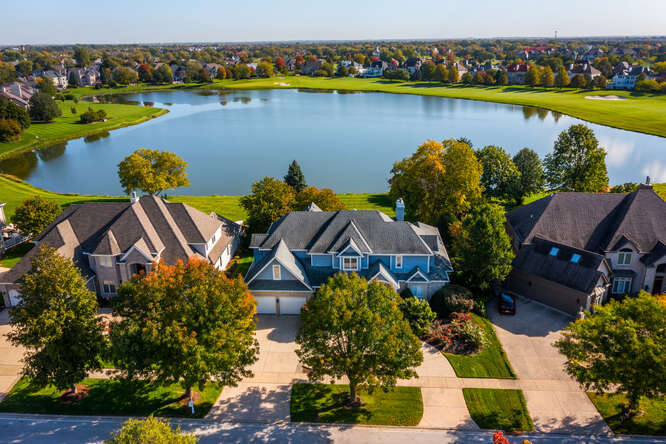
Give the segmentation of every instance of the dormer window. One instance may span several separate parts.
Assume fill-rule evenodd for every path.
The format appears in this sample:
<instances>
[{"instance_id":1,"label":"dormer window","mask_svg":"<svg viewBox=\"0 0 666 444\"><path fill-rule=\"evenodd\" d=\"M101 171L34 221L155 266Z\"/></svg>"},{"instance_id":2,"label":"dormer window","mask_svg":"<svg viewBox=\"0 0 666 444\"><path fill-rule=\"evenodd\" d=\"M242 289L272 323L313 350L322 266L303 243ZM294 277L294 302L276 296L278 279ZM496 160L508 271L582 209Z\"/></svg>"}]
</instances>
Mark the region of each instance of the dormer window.
<instances>
[{"instance_id":1,"label":"dormer window","mask_svg":"<svg viewBox=\"0 0 666 444\"><path fill-rule=\"evenodd\" d=\"M272 269L273 273L273 280L281 280L281 269L280 265L273 265Z\"/></svg>"},{"instance_id":2,"label":"dormer window","mask_svg":"<svg viewBox=\"0 0 666 444\"><path fill-rule=\"evenodd\" d=\"M101 266L108 267L112 267L113 265L113 258L110 256L99 256L99 261L98 261Z\"/></svg>"},{"instance_id":3,"label":"dormer window","mask_svg":"<svg viewBox=\"0 0 666 444\"><path fill-rule=\"evenodd\" d=\"M397 256L395 256L395 268L401 269L403 265L402 264L403 261L401 260L403 259L401 255Z\"/></svg>"},{"instance_id":4,"label":"dormer window","mask_svg":"<svg viewBox=\"0 0 666 444\"><path fill-rule=\"evenodd\" d=\"M557 256L559 252L559 248L555 247L552 247L549 253L549 255L553 256Z\"/></svg>"},{"instance_id":5,"label":"dormer window","mask_svg":"<svg viewBox=\"0 0 666 444\"><path fill-rule=\"evenodd\" d=\"M573 263L579 263L580 259L581 259L581 255L575 253L573 254L572 255L570 261Z\"/></svg>"},{"instance_id":6,"label":"dormer window","mask_svg":"<svg viewBox=\"0 0 666 444\"><path fill-rule=\"evenodd\" d=\"M342 260L342 270L347 271L355 271L359 269L358 264L359 266L359 259L356 257L343 257Z\"/></svg>"},{"instance_id":7,"label":"dormer window","mask_svg":"<svg viewBox=\"0 0 666 444\"><path fill-rule=\"evenodd\" d=\"M618 254L618 265L627 265L631 264L632 255L632 251L629 249L622 249Z\"/></svg>"}]
</instances>

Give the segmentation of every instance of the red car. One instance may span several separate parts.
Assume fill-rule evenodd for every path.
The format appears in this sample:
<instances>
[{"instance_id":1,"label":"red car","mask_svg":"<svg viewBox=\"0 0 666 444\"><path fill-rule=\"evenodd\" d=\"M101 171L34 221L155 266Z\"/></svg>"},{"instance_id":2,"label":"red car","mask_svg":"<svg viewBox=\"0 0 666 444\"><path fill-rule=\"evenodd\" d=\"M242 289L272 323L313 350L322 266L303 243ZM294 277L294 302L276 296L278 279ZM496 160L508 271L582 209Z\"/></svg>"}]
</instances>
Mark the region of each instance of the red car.
<instances>
[{"instance_id":1,"label":"red car","mask_svg":"<svg viewBox=\"0 0 666 444\"><path fill-rule=\"evenodd\" d=\"M501 293L498 299L498 308L500 313L502 314L515 315L516 311L516 302L514 297L506 293Z\"/></svg>"}]
</instances>

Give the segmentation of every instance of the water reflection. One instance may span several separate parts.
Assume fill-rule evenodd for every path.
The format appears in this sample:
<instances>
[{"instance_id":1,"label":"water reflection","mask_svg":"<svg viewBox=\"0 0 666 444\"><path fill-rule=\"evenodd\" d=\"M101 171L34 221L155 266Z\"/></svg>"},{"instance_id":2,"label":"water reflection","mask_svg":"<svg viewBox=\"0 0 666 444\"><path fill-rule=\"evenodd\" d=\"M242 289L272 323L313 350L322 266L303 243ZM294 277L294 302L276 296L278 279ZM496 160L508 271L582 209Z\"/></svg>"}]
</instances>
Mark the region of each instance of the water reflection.
<instances>
[{"instance_id":1,"label":"water reflection","mask_svg":"<svg viewBox=\"0 0 666 444\"><path fill-rule=\"evenodd\" d=\"M225 100L224 100L219 103L223 106L225 106L229 103Z\"/></svg>"},{"instance_id":2,"label":"water reflection","mask_svg":"<svg viewBox=\"0 0 666 444\"><path fill-rule=\"evenodd\" d=\"M100 133L89 135L84 138L84 142L87 143L92 143L102 139L102 138L106 138L110 136L110 133L107 131L105 131Z\"/></svg>"},{"instance_id":3,"label":"water reflection","mask_svg":"<svg viewBox=\"0 0 666 444\"><path fill-rule=\"evenodd\" d=\"M38 156L41 161L49 161L57 158L61 156L65 153L66 145L67 147L67 142L61 142L42 148L37 151Z\"/></svg>"},{"instance_id":4,"label":"water reflection","mask_svg":"<svg viewBox=\"0 0 666 444\"><path fill-rule=\"evenodd\" d=\"M10 174L22 179L26 179L29 175L37 166L38 160L36 152L33 151L24 153L1 160L0 161L0 170L1 172Z\"/></svg>"},{"instance_id":5,"label":"water reflection","mask_svg":"<svg viewBox=\"0 0 666 444\"><path fill-rule=\"evenodd\" d=\"M144 101L143 104L145 107L152 107L154 106L154 102L150 101Z\"/></svg>"},{"instance_id":6,"label":"water reflection","mask_svg":"<svg viewBox=\"0 0 666 444\"><path fill-rule=\"evenodd\" d=\"M233 100L233 102L240 102L244 104L247 104L251 102L252 98L250 97L234 97Z\"/></svg>"}]
</instances>

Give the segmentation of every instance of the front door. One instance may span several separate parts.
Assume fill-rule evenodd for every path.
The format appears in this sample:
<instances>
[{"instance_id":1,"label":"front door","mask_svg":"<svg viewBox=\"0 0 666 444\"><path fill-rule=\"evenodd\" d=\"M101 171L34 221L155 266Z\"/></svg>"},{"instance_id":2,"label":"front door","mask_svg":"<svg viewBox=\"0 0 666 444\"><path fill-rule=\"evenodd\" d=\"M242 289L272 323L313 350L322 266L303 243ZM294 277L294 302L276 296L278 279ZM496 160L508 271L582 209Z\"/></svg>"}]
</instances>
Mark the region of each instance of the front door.
<instances>
[{"instance_id":1,"label":"front door","mask_svg":"<svg viewBox=\"0 0 666 444\"><path fill-rule=\"evenodd\" d=\"M663 293L664 291L663 285L664 277L662 276L656 276L653 285L653 289L652 291L654 295L659 295Z\"/></svg>"}]
</instances>

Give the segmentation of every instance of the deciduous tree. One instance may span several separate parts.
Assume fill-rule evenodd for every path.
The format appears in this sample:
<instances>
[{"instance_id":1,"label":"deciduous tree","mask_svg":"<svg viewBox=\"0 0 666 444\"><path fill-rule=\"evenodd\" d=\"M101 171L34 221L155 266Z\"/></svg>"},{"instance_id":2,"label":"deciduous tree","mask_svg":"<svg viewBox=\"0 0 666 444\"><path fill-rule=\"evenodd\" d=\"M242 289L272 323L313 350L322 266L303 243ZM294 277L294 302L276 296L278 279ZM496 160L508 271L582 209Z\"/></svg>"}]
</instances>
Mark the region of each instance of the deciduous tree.
<instances>
[{"instance_id":1,"label":"deciduous tree","mask_svg":"<svg viewBox=\"0 0 666 444\"><path fill-rule=\"evenodd\" d=\"M550 87L554 85L554 77L553 72L550 66L546 65L543 69L541 75L540 81L541 85L548 87Z\"/></svg>"},{"instance_id":2,"label":"deciduous tree","mask_svg":"<svg viewBox=\"0 0 666 444\"><path fill-rule=\"evenodd\" d=\"M528 68L525 79L526 84L533 87L539 85L540 78L540 74L538 68L534 65L532 65Z\"/></svg>"},{"instance_id":3,"label":"deciduous tree","mask_svg":"<svg viewBox=\"0 0 666 444\"><path fill-rule=\"evenodd\" d=\"M74 58L78 67L85 67L90 65L91 61L90 55L87 49L81 46L77 46L74 51Z\"/></svg>"},{"instance_id":4,"label":"deciduous tree","mask_svg":"<svg viewBox=\"0 0 666 444\"><path fill-rule=\"evenodd\" d=\"M520 186L521 196L525 196L542 191L544 187L545 183L543 168L539 155L534 151L528 148L523 148L513 157L513 161L520 173Z\"/></svg>"},{"instance_id":5,"label":"deciduous tree","mask_svg":"<svg viewBox=\"0 0 666 444\"><path fill-rule=\"evenodd\" d=\"M489 196L503 198L520 198L520 172L506 151L500 147L489 145L477 151L476 155L481 163L483 171L481 178L481 183L484 188L484 192Z\"/></svg>"},{"instance_id":6,"label":"deciduous tree","mask_svg":"<svg viewBox=\"0 0 666 444\"><path fill-rule=\"evenodd\" d=\"M598 143L593 131L583 124L573 125L567 130L562 132L554 144L553 152L545 156L544 164L546 173L546 180L551 188L565 191L588 192L597 192L605 190L608 185L608 176L605 162L606 152Z\"/></svg>"},{"instance_id":7,"label":"deciduous tree","mask_svg":"<svg viewBox=\"0 0 666 444\"><path fill-rule=\"evenodd\" d=\"M143 148L139 148L118 164L118 175L122 186L126 194L130 194L134 191L139 190L149 194L158 195L165 190L190 185L186 172L187 164L184 160L174 153Z\"/></svg>"},{"instance_id":8,"label":"deciduous tree","mask_svg":"<svg viewBox=\"0 0 666 444\"><path fill-rule=\"evenodd\" d=\"M30 118L34 121L51 122L57 117L61 116L62 112L51 95L43 92L38 92L32 96L29 101L30 106L29 110Z\"/></svg>"},{"instance_id":9,"label":"deciduous tree","mask_svg":"<svg viewBox=\"0 0 666 444\"><path fill-rule=\"evenodd\" d=\"M131 418L124 422L120 430L114 433L111 438L105 441L105 444L145 444L149 443L154 444L195 444L199 441L196 436L181 432L180 427L173 429L167 421L150 416L145 419L137 419Z\"/></svg>"},{"instance_id":10,"label":"deciduous tree","mask_svg":"<svg viewBox=\"0 0 666 444\"><path fill-rule=\"evenodd\" d=\"M252 184L252 194L244 196L240 199L241 206L245 209L248 214L248 222L250 226L250 232L260 233L266 231L271 224L294 209L295 201L295 194L294 189L284 182L271 177L264 177L266 178Z\"/></svg>"},{"instance_id":11,"label":"deciduous tree","mask_svg":"<svg viewBox=\"0 0 666 444\"><path fill-rule=\"evenodd\" d=\"M327 188L323 188L320 190L312 186L308 186L296 194L296 201L294 207L295 210L303 211L312 203L315 203L322 211L338 211L344 209L344 205L338 198L332 190Z\"/></svg>"},{"instance_id":12,"label":"deciduous tree","mask_svg":"<svg viewBox=\"0 0 666 444\"><path fill-rule=\"evenodd\" d=\"M443 141L445 151L443 158L443 164L446 172L443 176L444 200L444 211L458 218L462 217L481 197L482 190L480 180L482 172L482 166L476 157L472 148L466 143L451 139Z\"/></svg>"},{"instance_id":13,"label":"deciduous tree","mask_svg":"<svg viewBox=\"0 0 666 444\"><path fill-rule=\"evenodd\" d=\"M273 67L270 63L266 61L261 61L257 66L256 71L257 77L263 78L267 78L272 76L273 74Z\"/></svg>"},{"instance_id":14,"label":"deciduous tree","mask_svg":"<svg viewBox=\"0 0 666 444\"><path fill-rule=\"evenodd\" d=\"M454 261L454 268L462 283L468 287L483 292L487 292L496 280L503 280L511 270L511 264L514 257L510 239L506 231L506 222L503 211L499 206L492 204L482 204L472 208L469 214L463 219L460 231L453 241Z\"/></svg>"},{"instance_id":15,"label":"deciduous tree","mask_svg":"<svg viewBox=\"0 0 666 444\"><path fill-rule=\"evenodd\" d=\"M13 344L27 348L23 371L37 386L53 385L59 389L71 388L76 393L75 384L87 376L88 371L100 369L99 355L103 348L102 327L97 315L98 306L95 294L87 289L85 280L71 260L60 255L55 249L44 246L38 246L39 250L31 259L31 270L20 279L21 298L18 304L10 309L10 322L14 328L7 336Z\"/></svg>"},{"instance_id":16,"label":"deciduous tree","mask_svg":"<svg viewBox=\"0 0 666 444\"><path fill-rule=\"evenodd\" d=\"M405 379L417 376L414 369L423 361L419 340L414 336L408 323L403 317L398 304L399 295L391 288L377 282L368 282L354 273L349 275L341 273L330 278L306 304L301 313L301 323L296 340L298 347L296 352L303 364L310 368L309 379L313 381L321 381L328 377L332 379L346 376L349 381L350 393L349 402L355 405L362 403L358 396L359 388L371 390L378 388L389 389L395 386L398 379Z\"/></svg>"},{"instance_id":17,"label":"deciduous tree","mask_svg":"<svg viewBox=\"0 0 666 444\"><path fill-rule=\"evenodd\" d=\"M569 85L570 81L568 74L564 66L560 66L555 79L555 85L560 88L565 87Z\"/></svg>"},{"instance_id":18,"label":"deciduous tree","mask_svg":"<svg viewBox=\"0 0 666 444\"><path fill-rule=\"evenodd\" d=\"M31 198L27 198L17 207L13 216L12 221L20 231L27 236L31 235L36 236L40 234L48 225L52 223L61 212L60 207L54 201L43 199L41 196L37 195Z\"/></svg>"},{"instance_id":19,"label":"deciduous tree","mask_svg":"<svg viewBox=\"0 0 666 444\"><path fill-rule=\"evenodd\" d=\"M663 323L666 318L666 302L642 291L637 298L627 297L621 301L613 300L602 306L597 306L594 313L586 313L585 317L570 324L562 330L562 338L554 344L567 359L564 369L588 390L593 390L601 393L611 391L627 393L630 413L637 413L640 397L656 397L666 392L666 330Z\"/></svg>"},{"instance_id":20,"label":"deciduous tree","mask_svg":"<svg viewBox=\"0 0 666 444\"><path fill-rule=\"evenodd\" d=\"M251 371L247 368L257 360L258 344L255 338L256 327L253 317L256 312L256 303L241 277L234 279L227 278L224 272L213 267L207 261L191 258L188 262L170 266L160 263L154 264L151 273L138 275L122 284L114 301L114 313L120 317L110 324L111 353L116 364L124 376L131 377L150 378L160 383L182 382L189 397L194 386L202 387L214 380L225 385L234 385L244 377L251 376Z\"/></svg>"}]
</instances>

